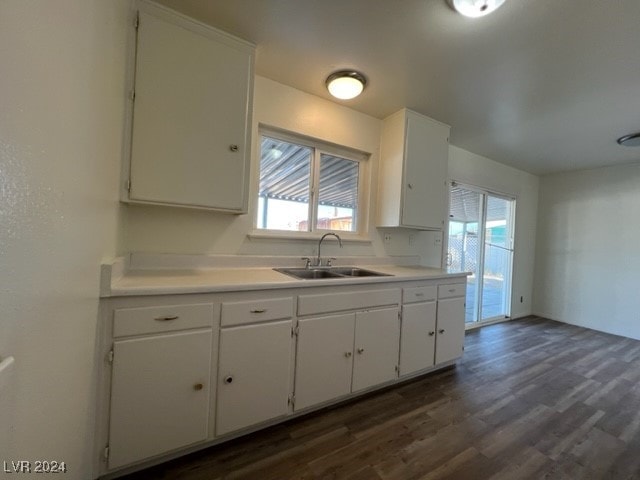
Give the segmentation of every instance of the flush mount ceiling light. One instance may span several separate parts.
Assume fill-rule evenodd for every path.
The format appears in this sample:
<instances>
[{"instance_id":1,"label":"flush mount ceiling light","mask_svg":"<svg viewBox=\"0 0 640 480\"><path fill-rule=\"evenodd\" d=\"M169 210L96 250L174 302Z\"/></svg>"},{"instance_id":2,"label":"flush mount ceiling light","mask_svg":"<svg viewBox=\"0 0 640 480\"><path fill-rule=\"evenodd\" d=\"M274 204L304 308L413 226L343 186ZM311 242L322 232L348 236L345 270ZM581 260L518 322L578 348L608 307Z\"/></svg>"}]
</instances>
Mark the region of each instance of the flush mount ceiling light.
<instances>
[{"instance_id":1,"label":"flush mount ceiling light","mask_svg":"<svg viewBox=\"0 0 640 480\"><path fill-rule=\"evenodd\" d=\"M357 97L363 90L367 82L365 77L361 73L354 71L345 70L332 73L326 80L326 86L331 95L339 99L347 100Z\"/></svg>"},{"instance_id":2,"label":"flush mount ceiling light","mask_svg":"<svg viewBox=\"0 0 640 480\"><path fill-rule=\"evenodd\" d=\"M475 18L487 15L499 8L506 0L448 0L449 4L457 11L464 16Z\"/></svg>"},{"instance_id":3,"label":"flush mount ceiling light","mask_svg":"<svg viewBox=\"0 0 640 480\"><path fill-rule=\"evenodd\" d=\"M617 143L623 146L635 147L639 147L640 145L640 132L632 134L621 137L617 140Z\"/></svg>"}]
</instances>

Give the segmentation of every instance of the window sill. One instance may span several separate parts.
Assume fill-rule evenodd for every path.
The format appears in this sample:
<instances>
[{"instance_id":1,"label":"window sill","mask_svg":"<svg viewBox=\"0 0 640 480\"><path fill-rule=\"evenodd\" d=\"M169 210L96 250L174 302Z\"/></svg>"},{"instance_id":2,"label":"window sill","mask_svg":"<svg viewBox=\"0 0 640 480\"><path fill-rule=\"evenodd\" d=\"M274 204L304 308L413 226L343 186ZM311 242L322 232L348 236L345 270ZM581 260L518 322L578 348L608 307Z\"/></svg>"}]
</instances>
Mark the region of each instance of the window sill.
<instances>
[{"instance_id":1,"label":"window sill","mask_svg":"<svg viewBox=\"0 0 640 480\"><path fill-rule=\"evenodd\" d=\"M299 233L282 231L280 232L266 232L258 230L255 230L247 234L247 237L251 239L274 240L294 240L314 242L318 242L321 238L323 234L328 232L318 233ZM368 236L359 235L345 232L331 232L339 235L343 243L356 243L371 244L372 242Z\"/></svg>"}]
</instances>

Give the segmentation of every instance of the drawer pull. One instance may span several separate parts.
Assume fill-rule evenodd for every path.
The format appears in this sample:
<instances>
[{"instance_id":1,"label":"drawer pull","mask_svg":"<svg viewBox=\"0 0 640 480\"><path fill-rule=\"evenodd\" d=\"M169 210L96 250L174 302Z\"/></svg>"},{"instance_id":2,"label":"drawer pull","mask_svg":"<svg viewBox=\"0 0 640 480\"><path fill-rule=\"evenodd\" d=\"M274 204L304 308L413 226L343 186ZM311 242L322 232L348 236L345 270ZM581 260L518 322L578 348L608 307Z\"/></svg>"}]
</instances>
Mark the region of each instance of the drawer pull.
<instances>
[{"instance_id":1,"label":"drawer pull","mask_svg":"<svg viewBox=\"0 0 640 480\"><path fill-rule=\"evenodd\" d=\"M429 336L433 336L435 335L435 331L430 331L428 334Z\"/></svg>"},{"instance_id":2,"label":"drawer pull","mask_svg":"<svg viewBox=\"0 0 640 480\"><path fill-rule=\"evenodd\" d=\"M445 329L440 329L439 332L441 334L445 333Z\"/></svg>"},{"instance_id":3,"label":"drawer pull","mask_svg":"<svg viewBox=\"0 0 640 480\"><path fill-rule=\"evenodd\" d=\"M450 293L454 293L455 291L455 289L449 289L448 292Z\"/></svg>"},{"instance_id":4,"label":"drawer pull","mask_svg":"<svg viewBox=\"0 0 640 480\"><path fill-rule=\"evenodd\" d=\"M352 356L352 352L345 352L345 354L344 354L346 358L350 358Z\"/></svg>"},{"instance_id":5,"label":"drawer pull","mask_svg":"<svg viewBox=\"0 0 640 480\"><path fill-rule=\"evenodd\" d=\"M423 297L424 295L424 293L416 293L415 296L418 297Z\"/></svg>"},{"instance_id":6,"label":"drawer pull","mask_svg":"<svg viewBox=\"0 0 640 480\"><path fill-rule=\"evenodd\" d=\"M266 309L254 309L250 310L250 313L264 313L268 310Z\"/></svg>"},{"instance_id":7,"label":"drawer pull","mask_svg":"<svg viewBox=\"0 0 640 480\"><path fill-rule=\"evenodd\" d=\"M358 354L360 354L364 353L365 349L363 348L358 348L357 350Z\"/></svg>"},{"instance_id":8,"label":"drawer pull","mask_svg":"<svg viewBox=\"0 0 640 480\"><path fill-rule=\"evenodd\" d=\"M231 384L233 381L233 376L231 375L229 375L224 378L224 383L227 384Z\"/></svg>"},{"instance_id":9,"label":"drawer pull","mask_svg":"<svg viewBox=\"0 0 640 480\"><path fill-rule=\"evenodd\" d=\"M174 316L167 316L157 317L153 320L158 321L171 321L176 320L180 317L176 315L172 315Z\"/></svg>"},{"instance_id":10,"label":"drawer pull","mask_svg":"<svg viewBox=\"0 0 640 480\"><path fill-rule=\"evenodd\" d=\"M204 387L205 386L201 383L196 383L193 387L193 388L195 391L199 391L203 389Z\"/></svg>"}]
</instances>

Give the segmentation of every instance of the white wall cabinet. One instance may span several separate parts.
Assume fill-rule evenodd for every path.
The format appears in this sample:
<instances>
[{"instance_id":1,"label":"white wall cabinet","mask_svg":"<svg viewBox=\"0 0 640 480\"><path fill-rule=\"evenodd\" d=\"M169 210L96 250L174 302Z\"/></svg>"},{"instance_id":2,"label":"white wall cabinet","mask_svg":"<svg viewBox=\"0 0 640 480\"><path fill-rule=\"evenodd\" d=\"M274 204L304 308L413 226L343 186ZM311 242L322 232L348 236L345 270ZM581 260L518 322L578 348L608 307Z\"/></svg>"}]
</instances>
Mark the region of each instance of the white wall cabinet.
<instances>
[{"instance_id":1,"label":"white wall cabinet","mask_svg":"<svg viewBox=\"0 0 640 480\"><path fill-rule=\"evenodd\" d=\"M221 329L220 337L216 434L221 435L287 414L290 389L292 338L292 320L275 322Z\"/></svg>"},{"instance_id":2,"label":"white wall cabinet","mask_svg":"<svg viewBox=\"0 0 640 480\"><path fill-rule=\"evenodd\" d=\"M246 213L247 208L253 78L254 46L157 5L140 1L133 99L130 159L125 169L123 200L128 202L163 204L213 209L231 213Z\"/></svg>"},{"instance_id":3,"label":"white wall cabinet","mask_svg":"<svg viewBox=\"0 0 640 480\"><path fill-rule=\"evenodd\" d=\"M443 228L445 216L449 126L404 108L384 120L381 141L381 156L378 191L378 227L402 227L429 230L439 230Z\"/></svg>"},{"instance_id":4,"label":"white wall cabinet","mask_svg":"<svg viewBox=\"0 0 640 480\"><path fill-rule=\"evenodd\" d=\"M108 464L112 469L206 440L208 433L208 419L210 399L210 378L212 330L208 329L120 340L114 342L113 353L109 439L110 450Z\"/></svg>"}]
</instances>

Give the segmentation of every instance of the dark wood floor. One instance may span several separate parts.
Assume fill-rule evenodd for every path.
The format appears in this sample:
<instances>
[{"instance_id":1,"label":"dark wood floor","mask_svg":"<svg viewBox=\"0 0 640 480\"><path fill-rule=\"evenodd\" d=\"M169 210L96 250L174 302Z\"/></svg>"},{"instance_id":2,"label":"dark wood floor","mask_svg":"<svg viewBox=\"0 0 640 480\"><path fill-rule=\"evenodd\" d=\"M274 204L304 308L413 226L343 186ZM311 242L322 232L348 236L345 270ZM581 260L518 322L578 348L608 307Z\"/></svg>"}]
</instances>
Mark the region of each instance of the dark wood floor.
<instances>
[{"instance_id":1,"label":"dark wood floor","mask_svg":"<svg viewBox=\"0 0 640 480\"><path fill-rule=\"evenodd\" d=\"M230 479L273 480L298 479L406 480L419 479L572 479L640 479L640 342L534 317L486 327L467 333L464 358L453 368L299 419L248 436L127 477L127 479L166 479L197 480Z\"/></svg>"}]
</instances>

